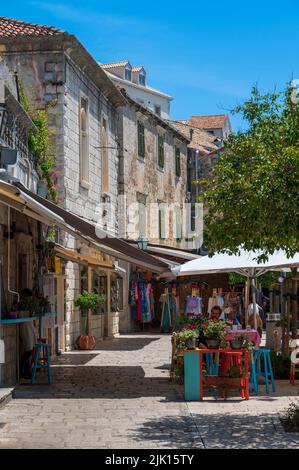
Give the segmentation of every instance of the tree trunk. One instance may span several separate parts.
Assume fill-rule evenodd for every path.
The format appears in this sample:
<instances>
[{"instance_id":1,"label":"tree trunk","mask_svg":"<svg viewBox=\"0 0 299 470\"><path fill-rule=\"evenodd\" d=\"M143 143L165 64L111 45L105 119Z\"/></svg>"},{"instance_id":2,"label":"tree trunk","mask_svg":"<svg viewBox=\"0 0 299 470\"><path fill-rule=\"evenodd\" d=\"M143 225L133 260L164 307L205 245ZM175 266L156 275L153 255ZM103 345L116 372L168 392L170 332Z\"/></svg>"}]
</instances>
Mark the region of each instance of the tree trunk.
<instances>
[{"instance_id":1,"label":"tree trunk","mask_svg":"<svg viewBox=\"0 0 299 470\"><path fill-rule=\"evenodd\" d=\"M282 352L282 356L286 354L286 344L285 331L286 333L285 323L287 304L285 295L286 293L286 280L283 281L280 286L281 292L281 311L280 309L281 315L281 321L282 341L281 348Z\"/></svg>"},{"instance_id":2,"label":"tree trunk","mask_svg":"<svg viewBox=\"0 0 299 470\"><path fill-rule=\"evenodd\" d=\"M89 309L87 313L87 327L86 332L89 337L91 334L91 317L92 313L90 309ZM92 269L88 264L88 292L91 293L92 293Z\"/></svg>"}]
</instances>

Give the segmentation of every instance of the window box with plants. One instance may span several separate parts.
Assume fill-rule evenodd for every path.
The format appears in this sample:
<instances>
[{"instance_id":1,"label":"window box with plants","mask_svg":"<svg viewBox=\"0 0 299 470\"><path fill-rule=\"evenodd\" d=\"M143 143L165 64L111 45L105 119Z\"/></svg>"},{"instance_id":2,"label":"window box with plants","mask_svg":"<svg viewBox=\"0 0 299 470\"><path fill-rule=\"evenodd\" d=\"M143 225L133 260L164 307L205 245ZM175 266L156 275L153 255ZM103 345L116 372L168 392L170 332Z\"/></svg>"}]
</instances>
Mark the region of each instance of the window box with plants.
<instances>
[{"instance_id":1,"label":"window box with plants","mask_svg":"<svg viewBox=\"0 0 299 470\"><path fill-rule=\"evenodd\" d=\"M91 314L96 312L99 307L105 302L106 298L104 295L99 294L91 292L84 290L82 294L78 295L75 299L75 306L80 308L82 314L83 313L87 312L86 333L85 335L81 335L76 339L76 344L79 349L94 349L96 345L96 340L95 336L91 335Z\"/></svg>"}]
</instances>

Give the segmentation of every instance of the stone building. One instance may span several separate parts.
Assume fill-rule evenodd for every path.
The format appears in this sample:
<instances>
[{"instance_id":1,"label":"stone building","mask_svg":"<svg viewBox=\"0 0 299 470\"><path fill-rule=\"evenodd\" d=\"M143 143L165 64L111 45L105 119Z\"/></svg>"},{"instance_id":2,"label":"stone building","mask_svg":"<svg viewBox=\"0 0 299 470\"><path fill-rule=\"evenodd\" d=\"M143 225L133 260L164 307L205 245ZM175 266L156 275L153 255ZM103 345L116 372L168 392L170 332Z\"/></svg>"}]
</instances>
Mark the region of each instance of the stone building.
<instances>
[{"instance_id":1,"label":"stone building","mask_svg":"<svg viewBox=\"0 0 299 470\"><path fill-rule=\"evenodd\" d=\"M18 326L11 320L7 321L8 313L18 300L19 292L26 288L39 288L39 276L34 276L34 272L38 274L39 264L38 256L35 247L38 242L40 231L40 225L36 217L29 209L20 211L20 205L14 195L14 189L9 182L16 180L19 181L33 192L37 190L38 176L32 155L28 148L28 138L29 132L35 132L36 128L27 113L18 101L15 77L11 74L0 57L0 304L1 308L0 315L0 385L10 385L15 383L18 373L19 351Z\"/></svg>"},{"instance_id":2,"label":"stone building","mask_svg":"<svg viewBox=\"0 0 299 470\"><path fill-rule=\"evenodd\" d=\"M227 139L232 130L229 118L227 114L222 114L218 115L196 116L189 117L188 124L198 128L202 129L218 138L222 140Z\"/></svg>"},{"instance_id":3,"label":"stone building","mask_svg":"<svg viewBox=\"0 0 299 470\"><path fill-rule=\"evenodd\" d=\"M123 202L126 210L120 210L120 236L131 241L137 241L140 236L147 236L150 245L156 245L181 249L185 248L183 232L183 212L186 195L187 167L187 146L189 139L170 124L130 97L123 91L128 103L123 110L122 118L119 122L119 140L123 149L119 163L119 194L123 196Z\"/></svg>"},{"instance_id":4,"label":"stone building","mask_svg":"<svg viewBox=\"0 0 299 470\"><path fill-rule=\"evenodd\" d=\"M164 119L168 119L170 114L170 106L173 99L172 97L161 91L149 86L147 72L143 66L132 66L129 61L123 61L119 62L115 62L103 64L100 64L107 74L115 84L115 85L125 89L128 95L141 104L151 110L151 111Z\"/></svg>"},{"instance_id":5,"label":"stone building","mask_svg":"<svg viewBox=\"0 0 299 470\"><path fill-rule=\"evenodd\" d=\"M202 188L201 181L210 177L211 172L223 150L222 139L207 131L183 121L169 121L173 127L183 134L189 137L190 141L188 145L187 168L187 198L191 205L190 232L197 236L189 239L189 243L194 251L200 254L207 254L203 245L203 223L204 209L201 203L197 200L202 193ZM197 180L197 184L193 183Z\"/></svg>"},{"instance_id":6,"label":"stone building","mask_svg":"<svg viewBox=\"0 0 299 470\"><path fill-rule=\"evenodd\" d=\"M57 342L61 350L72 349L78 336L86 333L86 319L74 305L74 297L85 289L94 290L106 296L106 303L92 316L91 333L98 338L119 334L119 321L126 296L126 273L117 269L118 259L139 259L139 263L161 271L167 266L148 255L140 256L139 250L127 246L116 239L119 230L117 218L118 204L118 185L119 145L117 138L119 114L118 107L126 105L126 100L94 59L74 36L53 27L36 25L15 20L0 18L0 53L12 74L16 73L34 109L47 109L49 126L52 132L52 147L56 161L55 167L59 207L66 210L59 215L66 218L68 213L76 226L72 233L61 230L55 232L59 255L64 259L64 268L54 276L63 318L60 325L60 333ZM104 238L101 244L94 249L79 241L75 234L84 229L93 238ZM80 226L79 219L90 224Z\"/></svg>"}]
</instances>

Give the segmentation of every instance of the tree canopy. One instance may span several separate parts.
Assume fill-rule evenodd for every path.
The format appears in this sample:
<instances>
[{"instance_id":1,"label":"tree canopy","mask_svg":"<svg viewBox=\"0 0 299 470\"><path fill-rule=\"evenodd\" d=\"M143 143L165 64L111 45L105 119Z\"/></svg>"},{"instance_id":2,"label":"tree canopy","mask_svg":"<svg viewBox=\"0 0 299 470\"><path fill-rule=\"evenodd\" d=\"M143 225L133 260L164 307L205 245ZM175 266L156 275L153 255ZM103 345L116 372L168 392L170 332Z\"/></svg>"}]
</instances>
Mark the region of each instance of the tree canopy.
<instances>
[{"instance_id":1,"label":"tree canopy","mask_svg":"<svg viewBox=\"0 0 299 470\"><path fill-rule=\"evenodd\" d=\"M299 216L299 106L294 97L293 89L289 86L281 93L272 93L262 94L254 86L249 100L236 107L232 112L240 114L249 124L246 130L231 134L225 144L225 151L214 168L212 174L212 178L204 182L203 202L208 211L205 217L205 243L212 253L216 252L237 253L240 246L247 250L263 250L262 260L279 248L285 250L288 256L293 256L298 250Z\"/></svg>"}]
</instances>

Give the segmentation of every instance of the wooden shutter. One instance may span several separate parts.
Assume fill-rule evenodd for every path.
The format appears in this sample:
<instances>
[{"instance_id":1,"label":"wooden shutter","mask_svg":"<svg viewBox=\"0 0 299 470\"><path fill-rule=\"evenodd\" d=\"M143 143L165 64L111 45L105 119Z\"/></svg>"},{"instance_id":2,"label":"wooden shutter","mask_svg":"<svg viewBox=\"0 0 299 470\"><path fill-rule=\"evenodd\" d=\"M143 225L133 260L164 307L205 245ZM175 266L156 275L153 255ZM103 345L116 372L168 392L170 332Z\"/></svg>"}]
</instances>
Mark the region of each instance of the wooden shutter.
<instances>
[{"instance_id":1,"label":"wooden shutter","mask_svg":"<svg viewBox=\"0 0 299 470\"><path fill-rule=\"evenodd\" d=\"M163 208L160 208L159 211L159 237L160 239L164 239L166 238L165 231L165 212Z\"/></svg>"},{"instance_id":2,"label":"wooden shutter","mask_svg":"<svg viewBox=\"0 0 299 470\"><path fill-rule=\"evenodd\" d=\"M142 122L138 121L138 156L144 158L145 156L145 142L144 129L144 125Z\"/></svg>"},{"instance_id":3,"label":"wooden shutter","mask_svg":"<svg viewBox=\"0 0 299 470\"><path fill-rule=\"evenodd\" d=\"M158 165L160 168L164 168L164 140L163 136L159 135L158 136Z\"/></svg>"},{"instance_id":4,"label":"wooden shutter","mask_svg":"<svg viewBox=\"0 0 299 470\"><path fill-rule=\"evenodd\" d=\"M180 241L182 238L182 224L181 209L177 207L175 208L176 224L176 240Z\"/></svg>"},{"instance_id":5,"label":"wooden shutter","mask_svg":"<svg viewBox=\"0 0 299 470\"><path fill-rule=\"evenodd\" d=\"M175 147L175 173L177 177L180 177L181 175L180 152L180 148L176 146Z\"/></svg>"}]
</instances>

